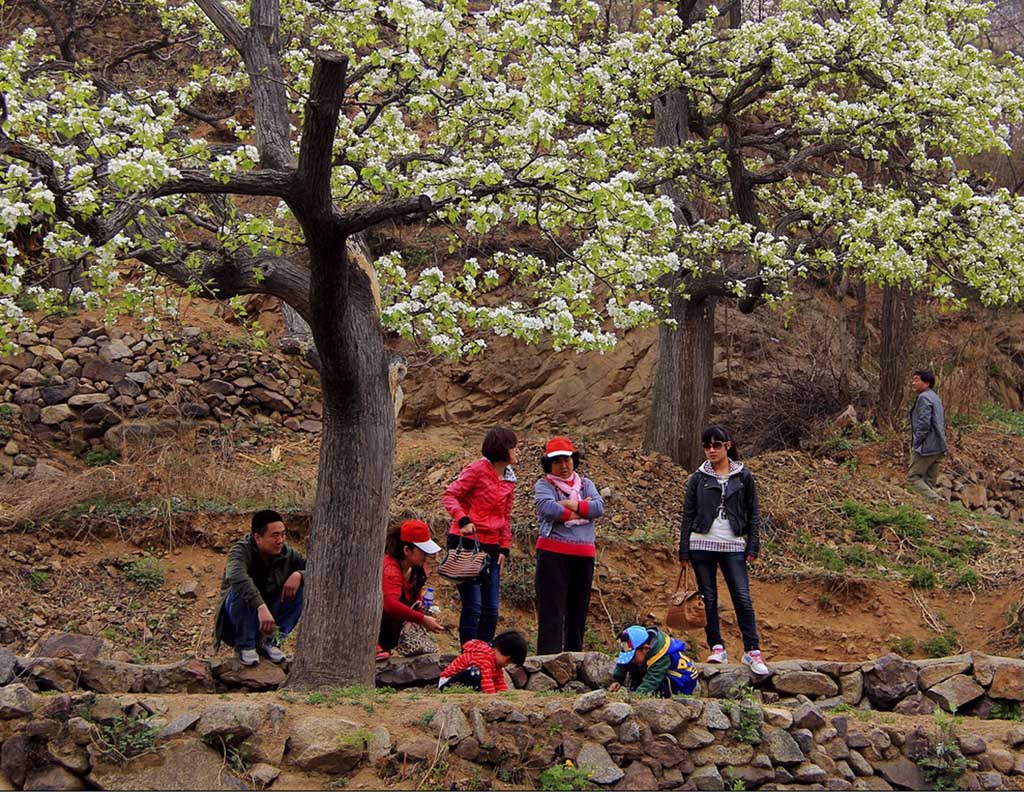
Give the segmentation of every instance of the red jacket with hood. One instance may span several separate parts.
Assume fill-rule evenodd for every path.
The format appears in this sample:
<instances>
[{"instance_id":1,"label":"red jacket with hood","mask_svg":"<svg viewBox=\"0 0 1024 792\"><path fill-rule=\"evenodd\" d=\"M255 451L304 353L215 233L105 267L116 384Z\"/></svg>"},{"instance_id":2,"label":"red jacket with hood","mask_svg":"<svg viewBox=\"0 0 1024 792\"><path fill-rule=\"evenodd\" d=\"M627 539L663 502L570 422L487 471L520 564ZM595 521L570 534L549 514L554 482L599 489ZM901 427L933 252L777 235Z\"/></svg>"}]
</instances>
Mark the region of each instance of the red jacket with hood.
<instances>
[{"instance_id":1,"label":"red jacket with hood","mask_svg":"<svg viewBox=\"0 0 1024 792\"><path fill-rule=\"evenodd\" d=\"M494 467L488 459L482 458L465 467L445 491L441 501L453 519L449 534L457 536L461 535L460 527L471 522L475 525L480 543L497 547L507 555L511 542L511 517L513 496L516 482L512 468L507 466L504 478L499 479Z\"/></svg>"},{"instance_id":2,"label":"red jacket with hood","mask_svg":"<svg viewBox=\"0 0 1024 792\"><path fill-rule=\"evenodd\" d=\"M442 671L440 677L449 678L467 669L471 666L476 666L481 671L481 691L485 693L492 693L507 690L503 669L497 665L494 650L491 646L483 641L474 639L466 642L463 647L463 652Z\"/></svg>"}]
</instances>

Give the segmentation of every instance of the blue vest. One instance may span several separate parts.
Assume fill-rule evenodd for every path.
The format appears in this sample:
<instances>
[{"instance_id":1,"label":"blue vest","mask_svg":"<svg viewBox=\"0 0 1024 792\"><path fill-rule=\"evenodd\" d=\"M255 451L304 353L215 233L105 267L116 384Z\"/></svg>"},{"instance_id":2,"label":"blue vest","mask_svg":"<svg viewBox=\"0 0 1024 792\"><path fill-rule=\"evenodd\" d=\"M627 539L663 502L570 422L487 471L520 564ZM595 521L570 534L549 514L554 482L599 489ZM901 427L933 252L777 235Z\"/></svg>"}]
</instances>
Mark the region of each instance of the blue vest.
<instances>
[{"instance_id":1,"label":"blue vest","mask_svg":"<svg viewBox=\"0 0 1024 792\"><path fill-rule=\"evenodd\" d=\"M693 661L685 655L686 643L680 639L670 638L666 647L655 656L647 657L647 664L651 665L665 655L669 657L669 668L667 673L666 682L668 686L667 692L671 695L680 694L691 694L696 688L699 674Z\"/></svg>"}]
</instances>

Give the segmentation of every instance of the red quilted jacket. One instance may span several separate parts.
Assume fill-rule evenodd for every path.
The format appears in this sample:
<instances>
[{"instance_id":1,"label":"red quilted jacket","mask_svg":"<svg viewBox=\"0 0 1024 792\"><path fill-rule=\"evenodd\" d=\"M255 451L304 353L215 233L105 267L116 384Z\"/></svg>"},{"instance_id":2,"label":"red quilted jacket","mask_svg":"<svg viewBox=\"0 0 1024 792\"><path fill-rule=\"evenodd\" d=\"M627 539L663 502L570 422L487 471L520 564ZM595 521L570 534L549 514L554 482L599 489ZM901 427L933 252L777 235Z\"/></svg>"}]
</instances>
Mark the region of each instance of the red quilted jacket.
<instances>
[{"instance_id":1,"label":"red quilted jacket","mask_svg":"<svg viewBox=\"0 0 1024 792\"><path fill-rule=\"evenodd\" d=\"M506 468L506 478L499 479L493 465L485 458L481 458L463 469L457 478L447 488L442 498L443 505L453 518L449 534L460 535L459 521L466 516L476 526L478 538L481 544L494 545L507 551L511 542L511 516L513 496L516 482L510 468Z\"/></svg>"},{"instance_id":2,"label":"red quilted jacket","mask_svg":"<svg viewBox=\"0 0 1024 792\"><path fill-rule=\"evenodd\" d=\"M463 653L450 663L441 673L440 677L449 678L465 670L471 666L476 666L481 671L481 691L485 693L494 693L508 689L504 676L503 669L497 665L493 648L483 641L474 639L466 642L463 647Z\"/></svg>"}]
</instances>

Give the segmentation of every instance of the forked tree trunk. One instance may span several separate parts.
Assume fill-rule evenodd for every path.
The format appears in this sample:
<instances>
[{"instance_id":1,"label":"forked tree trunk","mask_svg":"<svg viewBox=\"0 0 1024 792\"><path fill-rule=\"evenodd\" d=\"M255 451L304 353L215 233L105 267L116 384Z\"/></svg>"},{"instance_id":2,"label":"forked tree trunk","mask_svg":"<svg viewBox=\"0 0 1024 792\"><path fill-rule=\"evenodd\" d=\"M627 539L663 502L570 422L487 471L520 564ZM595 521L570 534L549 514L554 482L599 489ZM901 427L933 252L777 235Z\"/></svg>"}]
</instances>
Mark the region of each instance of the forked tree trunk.
<instances>
[{"instance_id":1,"label":"forked tree trunk","mask_svg":"<svg viewBox=\"0 0 1024 792\"><path fill-rule=\"evenodd\" d=\"M372 287L366 271L349 263L343 252L331 262L313 260L313 289L321 296L313 302L312 328L322 360L323 427L317 494L311 522L305 604L295 662L289 677L289 687L301 688L374 683L374 652L382 610L380 575L390 498L395 435L386 355ZM339 245L326 245L326 249L345 251L344 240Z\"/></svg>"},{"instance_id":2,"label":"forked tree trunk","mask_svg":"<svg viewBox=\"0 0 1024 792\"><path fill-rule=\"evenodd\" d=\"M901 406L908 388L909 376L908 353L913 327L914 303L913 292L906 285L899 287L884 287L881 311L880 371L879 394L879 418L890 425L894 425L899 419Z\"/></svg>"},{"instance_id":3,"label":"forked tree trunk","mask_svg":"<svg viewBox=\"0 0 1024 792\"><path fill-rule=\"evenodd\" d=\"M709 419L713 373L715 301L714 297L683 299L677 296L673 301L673 317L678 324L675 328L663 325L659 329L659 354L644 448L664 453L688 470L693 470L703 458L700 448L700 436Z\"/></svg>"}]
</instances>

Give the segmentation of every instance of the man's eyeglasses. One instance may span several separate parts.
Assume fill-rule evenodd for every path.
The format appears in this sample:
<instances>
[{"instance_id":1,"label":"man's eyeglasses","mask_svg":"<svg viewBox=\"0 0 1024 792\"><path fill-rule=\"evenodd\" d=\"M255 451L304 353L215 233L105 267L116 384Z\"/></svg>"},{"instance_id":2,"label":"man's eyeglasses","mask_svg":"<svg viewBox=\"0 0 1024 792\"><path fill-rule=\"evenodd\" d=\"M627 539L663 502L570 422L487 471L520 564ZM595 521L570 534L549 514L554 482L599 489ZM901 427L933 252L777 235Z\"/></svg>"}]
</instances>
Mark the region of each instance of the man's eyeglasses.
<instances>
[{"instance_id":1,"label":"man's eyeglasses","mask_svg":"<svg viewBox=\"0 0 1024 792\"><path fill-rule=\"evenodd\" d=\"M703 443L703 449L713 449L717 450L721 449L725 446L725 442L715 440Z\"/></svg>"}]
</instances>

